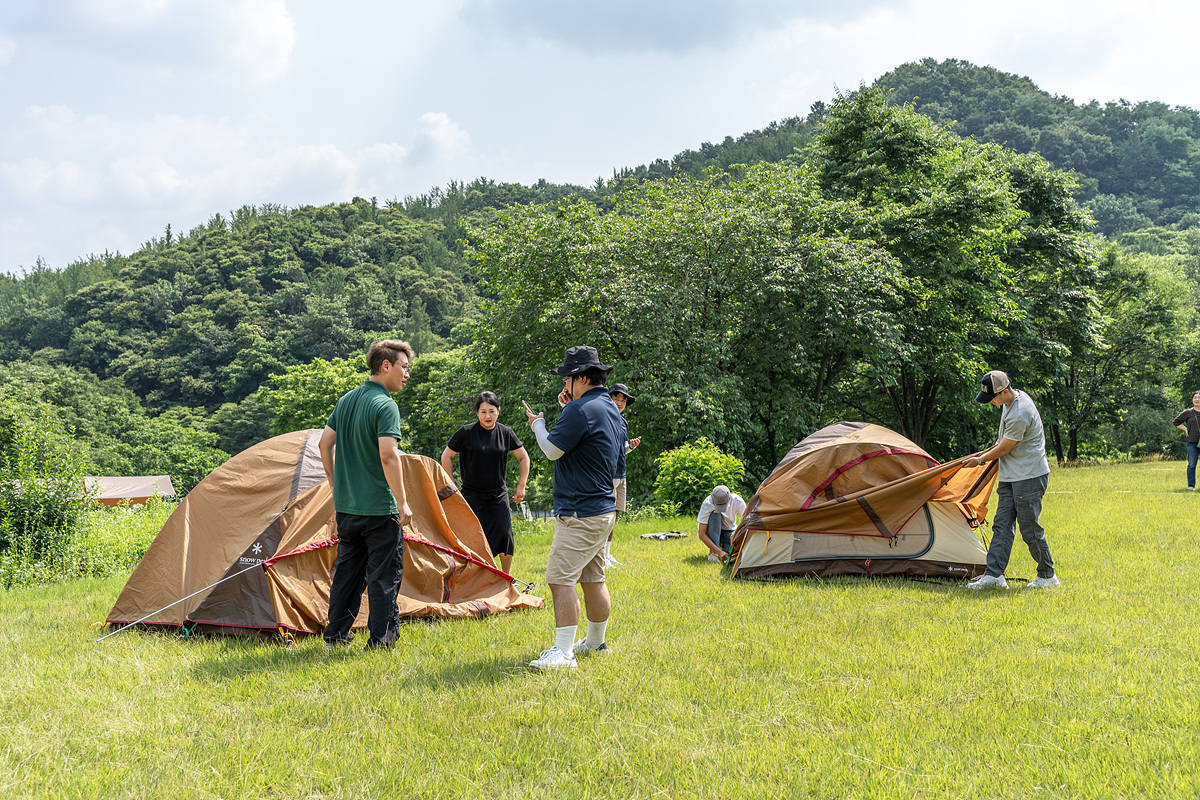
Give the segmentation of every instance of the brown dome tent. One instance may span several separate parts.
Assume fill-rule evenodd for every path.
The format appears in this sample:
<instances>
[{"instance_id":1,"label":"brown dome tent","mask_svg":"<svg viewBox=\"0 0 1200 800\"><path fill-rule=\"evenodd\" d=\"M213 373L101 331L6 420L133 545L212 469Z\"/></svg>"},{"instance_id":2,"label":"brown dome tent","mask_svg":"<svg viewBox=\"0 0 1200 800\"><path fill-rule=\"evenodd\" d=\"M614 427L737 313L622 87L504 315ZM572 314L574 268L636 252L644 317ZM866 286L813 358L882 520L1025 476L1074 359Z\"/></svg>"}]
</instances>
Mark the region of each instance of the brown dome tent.
<instances>
[{"instance_id":1,"label":"brown dome tent","mask_svg":"<svg viewBox=\"0 0 1200 800\"><path fill-rule=\"evenodd\" d=\"M188 631L219 633L320 633L327 620L330 577L336 554L336 526L331 492L321 464L318 429L280 435L251 447L212 472L186 496L155 538L120 594L106 622L120 626L145 618L143 625L186 627ZM477 617L518 608L541 607L543 599L516 591L509 576L497 569L478 520L436 461L422 456L402 455L401 468L413 521L405 530L405 568L398 604L402 619L430 617ZM365 596L355 627L366 627L367 605Z\"/></svg>"},{"instance_id":2,"label":"brown dome tent","mask_svg":"<svg viewBox=\"0 0 1200 800\"><path fill-rule=\"evenodd\" d=\"M779 576L888 575L967 578L984 573L987 553L976 535L999 472L995 462L968 469L958 460L942 465L910 440L881 426L858 422L840 422L818 431L796 444L757 490L733 539L733 578L757 578Z\"/></svg>"}]
</instances>

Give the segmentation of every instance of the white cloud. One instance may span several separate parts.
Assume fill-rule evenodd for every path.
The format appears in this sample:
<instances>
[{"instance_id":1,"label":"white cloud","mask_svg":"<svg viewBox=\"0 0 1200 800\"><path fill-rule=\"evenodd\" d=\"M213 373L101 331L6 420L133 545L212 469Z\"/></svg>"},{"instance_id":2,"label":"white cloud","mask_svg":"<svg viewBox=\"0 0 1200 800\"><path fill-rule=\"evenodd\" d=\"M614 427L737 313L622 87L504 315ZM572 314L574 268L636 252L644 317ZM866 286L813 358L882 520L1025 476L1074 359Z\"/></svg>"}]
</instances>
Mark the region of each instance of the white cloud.
<instances>
[{"instance_id":1,"label":"white cloud","mask_svg":"<svg viewBox=\"0 0 1200 800\"><path fill-rule=\"evenodd\" d=\"M461 12L466 25L488 36L497 36L520 42L532 40L547 41L585 52L656 52L685 53L703 47L725 47L743 34L773 27L793 19L850 18L873 6L882 4L886 0L843 0L839 4L818 0L612 0L604 2L573 2L569 0L467 0Z\"/></svg>"},{"instance_id":2,"label":"white cloud","mask_svg":"<svg viewBox=\"0 0 1200 800\"><path fill-rule=\"evenodd\" d=\"M240 0L221 5L217 10L224 30L231 33L223 42L223 48L231 63L245 68L254 82L265 82L285 73L296 39L295 24L287 11L285 0ZM212 0L204 0L204 5L208 5Z\"/></svg>"},{"instance_id":3,"label":"white cloud","mask_svg":"<svg viewBox=\"0 0 1200 800\"><path fill-rule=\"evenodd\" d=\"M433 162L448 162L466 155L469 143L469 136L443 112L427 112L420 117L412 149L408 157L412 164L427 164Z\"/></svg>"},{"instance_id":4,"label":"white cloud","mask_svg":"<svg viewBox=\"0 0 1200 800\"><path fill-rule=\"evenodd\" d=\"M34 7L15 4L6 11L0 9L0 24L7 23L13 35L52 42L76 53L87 52L103 55L119 63L171 71L195 70L223 72L226 76L261 83L274 79L285 72L296 41L295 25L284 0L42 0Z\"/></svg>"},{"instance_id":5,"label":"white cloud","mask_svg":"<svg viewBox=\"0 0 1200 800\"><path fill-rule=\"evenodd\" d=\"M110 236L103 248L128 252L169 222L182 231L208 219L215 211L269 202L287 205L320 204L350 199L353 195L393 197L415 171L466 155L470 136L445 113L431 112L419 116L410 143L380 142L351 151L334 144L287 142L273 134L265 136L227 120L196 116L160 115L145 119L119 120L103 114L82 115L64 107L32 107L7 131L0 129L0 218L5 235L0 246L0 272L31 263L40 254L59 267L85 253L56 251L60 244L48 230L31 231L32 220L41 219L38 225L71 228L74 241L100 241L99 230Z\"/></svg>"}]
</instances>

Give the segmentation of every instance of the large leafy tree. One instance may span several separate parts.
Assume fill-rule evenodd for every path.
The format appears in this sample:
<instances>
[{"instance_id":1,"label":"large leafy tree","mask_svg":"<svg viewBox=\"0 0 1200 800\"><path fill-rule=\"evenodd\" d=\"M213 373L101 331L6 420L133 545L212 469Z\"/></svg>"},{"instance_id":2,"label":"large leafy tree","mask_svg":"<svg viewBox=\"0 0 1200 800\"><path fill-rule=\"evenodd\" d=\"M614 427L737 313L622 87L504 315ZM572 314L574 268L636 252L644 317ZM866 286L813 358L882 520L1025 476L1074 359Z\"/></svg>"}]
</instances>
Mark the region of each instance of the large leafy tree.
<instances>
[{"instance_id":1,"label":"large leafy tree","mask_svg":"<svg viewBox=\"0 0 1200 800\"><path fill-rule=\"evenodd\" d=\"M823 191L829 196L861 206L868 222L856 232L889 251L901 267L890 312L900 321L902 333L896 348L874 348L862 362L846 398L866 414L894 425L917 444L925 443L985 365L985 350L1003 336L1003 320L1018 313L1008 288L1009 271L1001 256L1006 246L1017 239L1016 226L1021 217L996 151L957 137L907 107L888 107L880 90L865 89L836 99L827 118L813 157ZM862 401L881 397L887 404Z\"/></svg>"},{"instance_id":2,"label":"large leafy tree","mask_svg":"<svg viewBox=\"0 0 1200 800\"><path fill-rule=\"evenodd\" d=\"M823 191L831 197L860 205L869 223L856 232L891 253L901 269L891 310L902 331L896 347L870 350L845 385L846 402L866 415L897 428L917 443L952 453L975 445L971 386L991 364L1010 331L1033 313L1039 325L1022 327L1028 341L1040 354L1043 374L1076 342L1086 339L1092 315L1092 254L1085 231L1087 219L1070 198L1071 181L1035 156L1020 157L998 147L962 139L907 107L888 106L880 90L868 89L835 100L813 156Z\"/></svg>"},{"instance_id":3,"label":"large leafy tree","mask_svg":"<svg viewBox=\"0 0 1200 800\"><path fill-rule=\"evenodd\" d=\"M1123 257L1115 247L1109 247L1100 261L1097 288L1100 312L1095 338L1059 361L1041 409L1058 462L1077 460L1082 437L1105 423L1118 423L1126 409L1140 401L1145 386L1154 384L1178 362L1183 343L1177 338L1180 304L1179 289L1128 257Z\"/></svg>"},{"instance_id":4,"label":"large leafy tree","mask_svg":"<svg viewBox=\"0 0 1200 800\"><path fill-rule=\"evenodd\" d=\"M585 202L513 210L492 227L476 230L469 255L490 298L479 326L473 358L477 370L494 385L546 409L559 389L547 369L560 361L565 346L587 343L597 346L603 359L616 365L613 379L633 385L639 399L628 411L631 430L644 436L647 453L659 452L703 436L746 459L751 472L763 476L797 438L825 421L828 388L860 352L890 338L893 326L883 307L897 278L891 259L870 243L852 240L841 230L866 224L855 206L820 196L811 173L800 167L759 165L738 177L710 174L701 179L681 178L626 188L615 198L615 211L606 214ZM632 457L628 465L635 483L653 467Z\"/></svg>"},{"instance_id":5,"label":"large leafy tree","mask_svg":"<svg viewBox=\"0 0 1200 800\"><path fill-rule=\"evenodd\" d=\"M319 358L305 364L295 365L286 369L282 374L273 376L256 393L257 401L271 410L270 433L274 435L311 428L323 428L338 399L347 392L362 385L369 375L364 354L349 360L335 358L328 361Z\"/></svg>"}]
</instances>

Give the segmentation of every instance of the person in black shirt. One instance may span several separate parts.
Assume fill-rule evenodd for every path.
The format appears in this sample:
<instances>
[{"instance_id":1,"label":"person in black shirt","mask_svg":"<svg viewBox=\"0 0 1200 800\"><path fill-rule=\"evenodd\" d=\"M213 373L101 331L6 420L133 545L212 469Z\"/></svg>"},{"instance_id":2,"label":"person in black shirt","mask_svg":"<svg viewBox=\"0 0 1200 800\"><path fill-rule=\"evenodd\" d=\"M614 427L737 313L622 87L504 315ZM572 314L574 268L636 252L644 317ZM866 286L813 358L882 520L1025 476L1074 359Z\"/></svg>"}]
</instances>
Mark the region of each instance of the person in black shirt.
<instances>
[{"instance_id":1,"label":"person in black shirt","mask_svg":"<svg viewBox=\"0 0 1200 800\"><path fill-rule=\"evenodd\" d=\"M495 393L486 391L477 396L475 406L478 421L461 427L450 439L441 456L441 465L452 481L454 477L452 459L460 454L461 492L480 522L493 555L499 557L502 570L509 574L515 548L505 480L508 454L512 452L518 461L519 475L512 501L519 503L524 500L530 461L526 450L513 430L499 422L500 404Z\"/></svg>"},{"instance_id":2,"label":"person in black shirt","mask_svg":"<svg viewBox=\"0 0 1200 800\"><path fill-rule=\"evenodd\" d=\"M1186 434L1187 444L1187 479L1189 491L1194 491L1196 482L1196 468L1197 462L1200 457L1200 391L1195 391L1192 396L1193 407L1182 412L1174 419L1173 424Z\"/></svg>"},{"instance_id":3,"label":"person in black shirt","mask_svg":"<svg viewBox=\"0 0 1200 800\"><path fill-rule=\"evenodd\" d=\"M618 453L617 471L614 480L614 496L619 514L626 511L627 497L626 456L641 443L641 436L631 439L628 435L628 424L623 417L625 410L635 399L626 385L618 382L609 391L610 397L622 415L622 422L624 426L623 443ZM611 555L612 534L610 534L605 550L605 565L607 569L622 564Z\"/></svg>"}]
</instances>

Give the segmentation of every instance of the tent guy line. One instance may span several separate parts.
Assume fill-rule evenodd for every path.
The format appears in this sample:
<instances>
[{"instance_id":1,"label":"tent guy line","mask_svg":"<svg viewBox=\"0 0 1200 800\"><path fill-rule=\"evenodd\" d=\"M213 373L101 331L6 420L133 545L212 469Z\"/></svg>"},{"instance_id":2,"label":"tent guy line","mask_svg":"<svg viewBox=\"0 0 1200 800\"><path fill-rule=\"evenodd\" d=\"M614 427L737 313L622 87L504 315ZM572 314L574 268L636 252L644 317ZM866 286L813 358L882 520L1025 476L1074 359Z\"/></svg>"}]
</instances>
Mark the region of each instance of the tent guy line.
<instances>
[{"instance_id":1,"label":"tent guy line","mask_svg":"<svg viewBox=\"0 0 1200 800\"><path fill-rule=\"evenodd\" d=\"M122 627L96 639L93 643L98 643L103 640L134 626L174 606L211 589L225 581L230 580L262 565L254 564L238 572L227 576L212 584L175 601L134 621L127 624Z\"/></svg>"}]
</instances>

